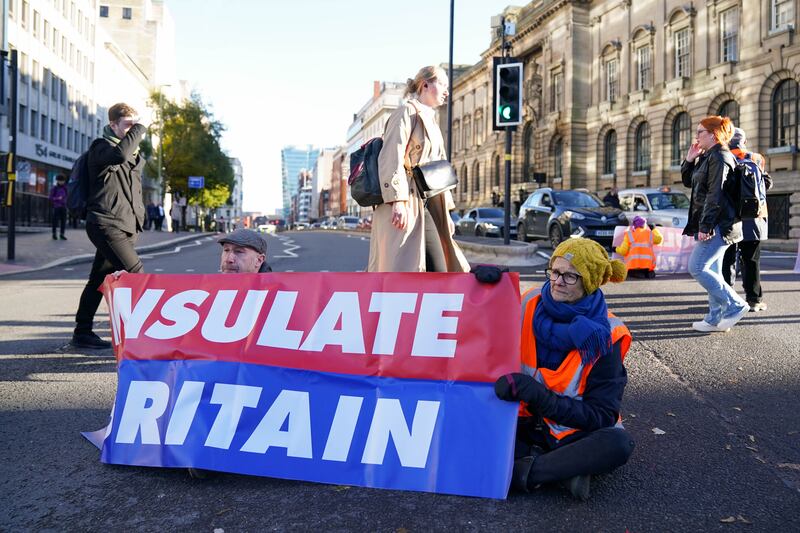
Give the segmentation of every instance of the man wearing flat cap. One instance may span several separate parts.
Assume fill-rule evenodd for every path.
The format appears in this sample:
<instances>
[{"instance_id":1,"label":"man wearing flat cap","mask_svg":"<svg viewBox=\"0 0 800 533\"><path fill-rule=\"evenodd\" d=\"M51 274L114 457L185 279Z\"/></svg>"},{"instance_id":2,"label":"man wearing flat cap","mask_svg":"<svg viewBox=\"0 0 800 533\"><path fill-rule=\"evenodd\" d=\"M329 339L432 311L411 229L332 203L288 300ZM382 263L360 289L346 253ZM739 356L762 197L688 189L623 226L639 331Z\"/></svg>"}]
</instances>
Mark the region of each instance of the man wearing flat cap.
<instances>
[{"instance_id":1,"label":"man wearing flat cap","mask_svg":"<svg viewBox=\"0 0 800 533\"><path fill-rule=\"evenodd\" d=\"M220 269L221 273L263 273L272 271L266 262L267 244L260 234L252 230L241 228L220 236L217 240L222 246Z\"/></svg>"}]
</instances>

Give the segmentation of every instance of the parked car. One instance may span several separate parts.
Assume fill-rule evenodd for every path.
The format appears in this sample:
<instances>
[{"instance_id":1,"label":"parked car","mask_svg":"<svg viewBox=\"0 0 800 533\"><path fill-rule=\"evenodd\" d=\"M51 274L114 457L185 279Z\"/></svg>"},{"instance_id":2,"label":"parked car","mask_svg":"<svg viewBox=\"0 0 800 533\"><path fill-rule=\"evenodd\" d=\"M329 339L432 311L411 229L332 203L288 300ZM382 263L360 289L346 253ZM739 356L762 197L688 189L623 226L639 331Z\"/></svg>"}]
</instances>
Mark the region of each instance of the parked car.
<instances>
[{"instance_id":1,"label":"parked car","mask_svg":"<svg viewBox=\"0 0 800 533\"><path fill-rule=\"evenodd\" d=\"M304 230L309 228L309 224L304 222L298 222L294 224L294 229L297 230Z\"/></svg>"},{"instance_id":2,"label":"parked car","mask_svg":"<svg viewBox=\"0 0 800 533\"><path fill-rule=\"evenodd\" d=\"M649 225L658 226L682 228L686 226L688 219L689 199L686 194L680 191L673 191L669 186L659 188L632 188L618 191L621 208L625 211L628 219L632 219L635 215L640 215L646 218Z\"/></svg>"},{"instance_id":3,"label":"parked car","mask_svg":"<svg viewBox=\"0 0 800 533\"><path fill-rule=\"evenodd\" d=\"M338 219L337 229L341 229L352 230L357 229L360 221L359 217L353 216L340 216Z\"/></svg>"},{"instance_id":4,"label":"parked car","mask_svg":"<svg viewBox=\"0 0 800 533\"><path fill-rule=\"evenodd\" d=\"M312 223L310 227L312 229L320 229L322 224L322 221L316 221Z\"/></svg>"},{"instance_id":5,"label":"parked car","mask_svg":"<svg viewBox=\"0 0 800 533\"><path fill-rule=\"evenodd\" d=\"M459 220L461 219L461 215L454 210L449 212L452 220L455 225L457 225Z\"/></svg>"},{"instance_id":6,"label":"parked car","mask_svg":"<svg viewBox=\"0 0 800 533\"><path fill-rule=\"evenodd\" d=\"M517 223L517 239L527 241L534 238L548 239L554 248L566 238L572 235L581 236L592 239L607 247L612 243L615 226L620 225L627 225L628 221L621 209L605 206L597 196L588 192L576 190L556 190L549 188L542 188L533 192L520 207Z\"/></svg>"},{"instance_id":7,"label":"parked car","mask_svg":"<svg viewBox=\"0 0 800 533\"><path fill-rule=\"evenodd\" d=\"M504 237L504 210L494 207L480 207L474 209L468 210L462 218L460 218L456 224L456 233L464 235L487 236L491 236ZM511 235L512 237L516 236L516 229L512 224Z\"/></svg>"},{"instance_id":8,"label":"parked car","mask_svg":"<svg viewBox=\"0 0 800 533\"><path fill-rule=\"evenodd\" d=\"M371 229L372 217L372 215L369 215L363 219L359 222L358 228L360 229L364 229L368 230Z\"/></svg>"},{"instance_id":9,"label":"parked car","mask_svg":"<svg viewBox=\"0 0 800 533\"><path fill-rule=\"evenodd\" d=\"M276 225L271 223L266 223L268 224L261 224L257 226L257 230L262 233L275 234L277 229Z\"/></svg>"}]
</instances>

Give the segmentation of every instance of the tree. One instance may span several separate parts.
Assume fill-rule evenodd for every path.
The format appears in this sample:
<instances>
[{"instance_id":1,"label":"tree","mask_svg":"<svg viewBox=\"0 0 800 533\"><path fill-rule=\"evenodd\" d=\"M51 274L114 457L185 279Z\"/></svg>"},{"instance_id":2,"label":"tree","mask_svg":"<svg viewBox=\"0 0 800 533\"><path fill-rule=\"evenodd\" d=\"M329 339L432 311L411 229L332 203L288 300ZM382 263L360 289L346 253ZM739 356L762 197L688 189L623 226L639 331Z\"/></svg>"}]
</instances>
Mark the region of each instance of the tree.
<instances>
[{"instance_id":1,"label":"tree","mask_svg":"<svg viewBox=\"0 0 800 533\"><path fill-rule=\"evenodd\" d=\"M159 111L157 122L152 126L153 130L160 133L162 138L156 154L161 150L162 174L165 183L171 191L180 191L182 195L186 195L190 204L216 208L227 203L234 185L234 174L228 157L221 148L219 141L225 128L223 124L215 119L210 110L205 106L197 93L193 93L189 99L180 104L166 100L160 93L154 91L151 95L151 106ZM205 176L205 188L191 193L187 186L188 176ZM148 169L153 176L158 174L158 156L148 160Z\"/></svg>"}]
</instances>

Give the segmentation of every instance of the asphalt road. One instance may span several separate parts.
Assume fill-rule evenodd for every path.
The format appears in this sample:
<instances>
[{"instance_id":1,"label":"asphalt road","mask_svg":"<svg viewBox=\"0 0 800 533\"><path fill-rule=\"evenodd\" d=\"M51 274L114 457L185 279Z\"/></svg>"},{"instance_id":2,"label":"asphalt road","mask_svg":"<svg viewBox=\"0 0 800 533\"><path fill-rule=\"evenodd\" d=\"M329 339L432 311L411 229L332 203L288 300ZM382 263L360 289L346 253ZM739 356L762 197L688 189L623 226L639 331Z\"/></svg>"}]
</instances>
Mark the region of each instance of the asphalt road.
<instances>
[{"instance_id":1,"label":"asphalt road","mask_svg":"<svg viewBox=\"0 0 800 533\"><path fill-rule=\"evenodd\" d=\"M226 530L426 531L437 530L498 531L709 531L800 531L800 275L791 273L794 257L767 252L762 263L767 312L749 315L728 334L698 334L688 324L702 316L706 300L698 285L687 276L668 276L604 286L611 310L626 320L635 340L626 360L630 380L623 405L624 422L637 442L631 462L613 474L594 478L590 502L575 502L559 489L549 486L528 495L512 493L505 501L318 484L226 474L202 481L192 479L182 470L101 465L98 451L78 433L104 426L117 386L112 353L80 354L66 348L77 300L90 266L86 264L0 278L0 530ZM269 237L269 262L276 271L356 271L366 266L368 242L357 236L326 232L294 232ZM209 239L143 257L147 272L210 273L218 270L219 246ZM542 273L529 268L520 272L523 288L542 282Z\"/></svg>"}]
</instances>

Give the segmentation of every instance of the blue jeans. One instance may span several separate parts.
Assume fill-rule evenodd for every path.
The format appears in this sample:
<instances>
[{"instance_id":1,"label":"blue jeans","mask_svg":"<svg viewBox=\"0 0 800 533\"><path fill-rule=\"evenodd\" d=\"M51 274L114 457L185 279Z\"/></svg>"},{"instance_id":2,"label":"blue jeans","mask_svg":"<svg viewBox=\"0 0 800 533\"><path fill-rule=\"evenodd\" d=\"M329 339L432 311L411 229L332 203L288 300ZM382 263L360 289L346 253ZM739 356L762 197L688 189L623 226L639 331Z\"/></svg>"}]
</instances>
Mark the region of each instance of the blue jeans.
<instances>
[{"instance_id":1,"label":"blue jeans","mask_svg":"<svg viewBox=\"0 0 800 533\"><path fill-rule=\"evenodd\" d=\"M709 302L709 311L703 320L712 325L717 325L721 319L730 317L740 312L747 304L724 280L721 271L724 254L729 245L722 238L719 227L715 227L713 238L705 241L698 241L689 259L688 269L693 278L708 292Z\"/></svg>"}]
</instances>

